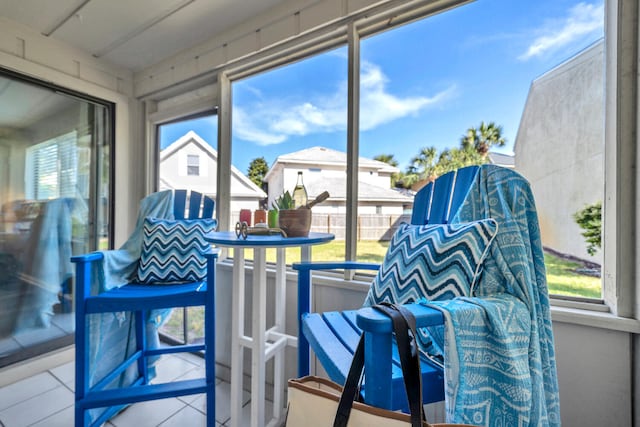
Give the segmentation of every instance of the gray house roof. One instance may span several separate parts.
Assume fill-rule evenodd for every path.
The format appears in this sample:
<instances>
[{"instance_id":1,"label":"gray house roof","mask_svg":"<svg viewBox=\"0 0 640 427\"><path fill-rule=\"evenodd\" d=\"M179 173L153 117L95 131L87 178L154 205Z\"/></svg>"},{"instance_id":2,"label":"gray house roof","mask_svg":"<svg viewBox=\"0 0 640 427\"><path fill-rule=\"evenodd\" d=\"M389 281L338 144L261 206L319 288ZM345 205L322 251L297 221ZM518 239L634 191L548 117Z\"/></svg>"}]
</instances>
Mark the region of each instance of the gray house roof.
<instances>
[{"instance_id":1,"label":"gray house roof","mask_svg":"<svg viewBox=\"0 0 640 427\"><path fill-rule=\"evenodd\" d=\"M347 162L347 153L319 146L309 148L278 156L271 168L267 173L264 180L267 181L276 164L304 164L313 165L317 167L328 166L345 166ZM397 167L392 166L384 162L379 161L363 157L359 157L359 168L362 170L375 170L379 173L396 173L400 171Z\"/></svg>"},{"instance_id":2,"label":"gray house roof","mask_svg":"<svg viewBox=\"0 0 640 427\"><path fill-rule=\"evenodd\" d=\"M493 152L489 152L488 155L490 163L493 164L509 168L515 168L515 156L511 155Z\"/></svg>"},{"instance_id":3,"label":"gray house roof","mask_svg":"<svg viewBox=\"0 0 640 427\"><path fill-rule=\"evenodd\" d=\"M361 202L376 202L413 203L413 197L406 195L399 191L389 188L384 188L359 181L358 184L358 200ZM312 182L305 186L307 190L309 200L313 200L318 195L324 191L328 191L330 195L331 200L338 201L342 201L346 200L346 181L343 179L330 177L318 181Z\"/></svg>"}]
</instances>

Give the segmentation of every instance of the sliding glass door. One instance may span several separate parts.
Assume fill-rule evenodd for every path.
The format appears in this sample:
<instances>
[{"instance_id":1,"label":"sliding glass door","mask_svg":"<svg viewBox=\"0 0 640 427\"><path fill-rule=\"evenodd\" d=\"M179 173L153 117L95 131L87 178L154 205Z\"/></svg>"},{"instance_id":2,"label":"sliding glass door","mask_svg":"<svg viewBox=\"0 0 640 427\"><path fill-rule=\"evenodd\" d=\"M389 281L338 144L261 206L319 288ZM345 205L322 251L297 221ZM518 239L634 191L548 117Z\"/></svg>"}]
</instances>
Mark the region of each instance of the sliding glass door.
<instances>
[{"instance_id":1,"label":"sliding glass door","mask_svg":"<svg viewBox=\"0 0 640 427\"><path fill-rule=\"evenodd\" d=\"M73 255L110 247L111 199L112 105L36 81L0 71L0 367L13 363L73 342L74 320L74 270L69 258Z\"/></svg>"}]
</instances>

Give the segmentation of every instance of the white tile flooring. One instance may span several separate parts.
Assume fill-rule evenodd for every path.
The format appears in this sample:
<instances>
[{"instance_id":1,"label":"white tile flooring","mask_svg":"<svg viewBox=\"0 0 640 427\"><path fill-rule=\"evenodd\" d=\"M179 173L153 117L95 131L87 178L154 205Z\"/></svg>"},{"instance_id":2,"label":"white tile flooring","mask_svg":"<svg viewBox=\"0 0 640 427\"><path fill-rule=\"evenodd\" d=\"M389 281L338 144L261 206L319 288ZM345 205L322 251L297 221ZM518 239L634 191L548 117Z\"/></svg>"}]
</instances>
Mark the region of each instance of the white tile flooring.
<instances>
[{"instance_id":1,"label":"white tile flooring","mask_svg":"<svg viewBox=\"0 0 640 427\"><path fill-rule=\"evenodd\" d=\"M44 372L0 388L0 427L68 427L73 426L74 412L74 362L69 362ZM154 426L171 427L196 427L205 425L205 398L203 394L139 403L131 406L106 423L106 427L150 427ZM203 375L203 359L197 356L188 354L164 356L157 365L158 376L155 381L161 382L178 378L184 379ZM216 426L230 426L230 384L219 379L216 388ZM243 425L249 425L250 393L244 392ZM271 412L270 402L266 402L266 413Z\"/></svg>"}]
</instances>

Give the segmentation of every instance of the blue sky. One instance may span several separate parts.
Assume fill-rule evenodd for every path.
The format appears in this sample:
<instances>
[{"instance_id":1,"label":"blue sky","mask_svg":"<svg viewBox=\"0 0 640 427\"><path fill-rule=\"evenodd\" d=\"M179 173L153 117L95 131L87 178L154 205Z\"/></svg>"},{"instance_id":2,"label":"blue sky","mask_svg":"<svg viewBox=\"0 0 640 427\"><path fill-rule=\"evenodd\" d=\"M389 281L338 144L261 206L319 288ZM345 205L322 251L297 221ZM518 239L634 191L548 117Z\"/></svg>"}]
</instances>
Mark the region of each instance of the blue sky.
<instances>
[{"instance_id":1,"label":"blue sky","mask_svg":"<svg viewBox=\"0 0 640 427\"><path fill-rule=\"evenodd\" d=\"M603 37L603 0L478 0L467 5L363 39L361 43L361 88L360 155L368 158L380 154L393 154L403 171L421 148L433 146L439 149L457 146L463 133L470 127L491 121L502 126L507 145L495 151L512 153L523 108L532 81ZM346 151L347 95L347 49L342 47L233 83L233 141L232 164L245 173L252 158L263 157L271 165L278 155L318 145ZM162 148L192 128L215 147L216 125L212 119L201 119L195 122L164 126L160 136Z\"/></svg>"}]
</instances>

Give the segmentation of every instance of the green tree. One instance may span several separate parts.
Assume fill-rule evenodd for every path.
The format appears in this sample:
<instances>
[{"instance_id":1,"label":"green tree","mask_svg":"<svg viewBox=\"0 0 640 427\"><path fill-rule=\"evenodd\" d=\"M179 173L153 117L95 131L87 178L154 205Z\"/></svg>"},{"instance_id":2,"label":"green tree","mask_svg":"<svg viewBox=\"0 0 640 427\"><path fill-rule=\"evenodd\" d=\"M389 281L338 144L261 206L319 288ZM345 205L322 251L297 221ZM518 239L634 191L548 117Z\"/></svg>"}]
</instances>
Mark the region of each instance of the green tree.
<instances>
[{"instance_id":1,"label":"green tree","mask_svg":"<svg viewBox=\"0 0 640 427\"><path fill-rule=\"evenodd\" d=\"M374 157L372 159L386 163L394 167L398 167L399 163L395 158L393 154L381 154ZM397 187L398 183L402 178L402 173L392 173L391 178L391 187Z\"/></svg>"},{"instance_id":2,"label":"green tree","mask_svg":"<svg viewBox=\"0 0 640 427\"><path fill-rule=\"evenodd\" d=\"M420 150L417 156L413 157L409 165L403 178L403 184L405 188L409 188L417 182L429 179L436 176L436 167L438 154L436 147L425 147Z\"/></svg>"},{"instance_id":3,"label":"green tree","mask_svg":"<svg viewBox=\"0 0 640 427\"><path fill-rule=\"evenodd\" d=\"M502 135L502 126L498 126L493 122L485 123L483 120L478 128L472 127L467 130L466 134L461 137L461 149L468 150L472 148L484 159L486 158L492 146L505 146L506 140Z\"/></svg>"},{"instance_id":4,"label":"green tree","mask_svg":"<svg viewBox=\"0 0 640 427\"><path fill-rule=\"evenodd\" d=\"M581 233L587 244L587 252L592 256L596 253L597 249L601 248L602 203L598 202L593 204L585 206L584 208L573 215L575 221L584 231Z\"/></svg>"},{"instance_id":5,"label":"green tree","mask_svg":"<svg viewBox=\"0 0 640 427\"><path fill-rule=\"evenodd\" d=\"M259 187L262 188L263 179L269 169L268 164L264 157L260 157L252 160L248 168L247 174L250 180L254 183Z\"/></svg>"},{"instance_id":6,"label":"green tree","mask_svg":"<svg viewBox=\"0 0 640 427\"><path fill-rule=\"evenodd\" d=\"M418 155L412 159L410 164L401 180L404 187L409 188L417 182L431 180L439 176L462 167L487 163L490 148L494 146L505 146L506 140L502 135L502 127L497 125L493 122L486 123L482 121L479 127L470 127L461 138L459 147L446 149L438 154L435 147L422 148Z\"/></svg>"}]
</instances>

